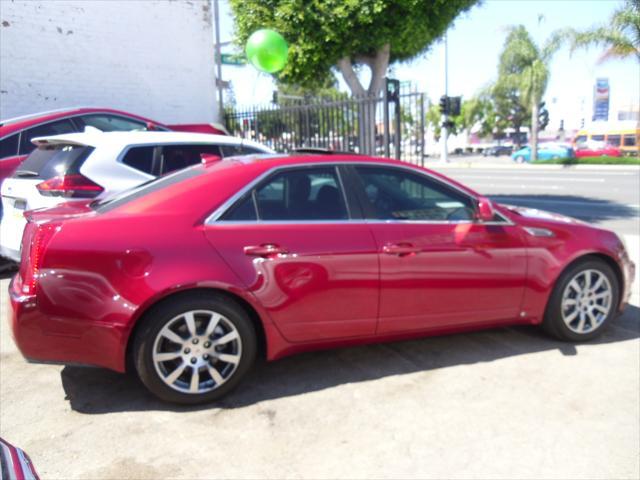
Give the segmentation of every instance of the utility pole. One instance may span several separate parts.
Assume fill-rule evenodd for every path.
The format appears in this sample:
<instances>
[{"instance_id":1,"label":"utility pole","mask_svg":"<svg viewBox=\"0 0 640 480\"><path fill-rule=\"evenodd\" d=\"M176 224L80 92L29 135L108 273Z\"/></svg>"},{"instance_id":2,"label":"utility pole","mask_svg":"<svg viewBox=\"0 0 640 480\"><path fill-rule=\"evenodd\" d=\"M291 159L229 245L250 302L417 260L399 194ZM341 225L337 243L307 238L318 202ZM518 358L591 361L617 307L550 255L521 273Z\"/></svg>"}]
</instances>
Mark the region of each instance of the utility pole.
<instances>
[{"instance_id":1,"label":"utility pole","mask_svg":"<svg viewBox=\"0 0 640 480\"><path fill-rule=\"evenodd\" d=\"M218 0L213 0L214 7L215 36L216 40L215 51L217 71L216 76L216 83L218 95L218 110L219 118L224 122L223 88L221 73L221 54L220 31L219 9Z\"/></svg>"},{"instance_id":2,"label":"utility pole","mask_svg":"<svg viewBox=\"0 0 640 480\"><path fill-rule=\"evenodd\" d=\"M448 117L446 109L442 114L442 122L441 133L442 145L441 162L448 162ZM448 97L448 44L447 39L448 33L445 33L444 41L445 55L445 97Z\"/></svg>"}]
</instances>

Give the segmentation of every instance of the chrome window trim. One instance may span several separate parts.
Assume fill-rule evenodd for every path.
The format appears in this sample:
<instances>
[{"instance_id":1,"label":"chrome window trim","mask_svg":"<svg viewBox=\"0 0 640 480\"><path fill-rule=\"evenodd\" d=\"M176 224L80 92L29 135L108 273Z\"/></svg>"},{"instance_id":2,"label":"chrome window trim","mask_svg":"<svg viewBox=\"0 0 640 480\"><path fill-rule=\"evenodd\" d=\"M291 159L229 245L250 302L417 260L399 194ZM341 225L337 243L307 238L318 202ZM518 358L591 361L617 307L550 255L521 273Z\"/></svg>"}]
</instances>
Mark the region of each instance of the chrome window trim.
<instances>
[{"instance_id":1,"label":"chrome window trim","mask_svg":"<svg viewBox=\"0 0 640 480\"><path fill-rule=\"evenodd\" d=\"M270 220L240 221L224 220L220 219L235 203L264 179L280 170L287 170L299 168L314 168L320 166L330 166L336 168L345 204L349 210L345 191L340 172L339 166L372 166L388 168L396 168L406 170L444 184L477 203L479 199L446 180L409 166L399 165L390 165L372 162L335 161L337 162L320 162L295 164L273 167L261 174L224 202L205 219L204 225L223 224L231 224L235 225L250 224L333 224L340 223L359 224L401 223L416 224L472 224L510 226L517 225L500 212L494 212L504 221L480 222L469 220L453 220L449 221L431 220L397 220L389 219L385 220L369 219L331 220L296 220L292 221Z\"/></svg>"}]
</instances>

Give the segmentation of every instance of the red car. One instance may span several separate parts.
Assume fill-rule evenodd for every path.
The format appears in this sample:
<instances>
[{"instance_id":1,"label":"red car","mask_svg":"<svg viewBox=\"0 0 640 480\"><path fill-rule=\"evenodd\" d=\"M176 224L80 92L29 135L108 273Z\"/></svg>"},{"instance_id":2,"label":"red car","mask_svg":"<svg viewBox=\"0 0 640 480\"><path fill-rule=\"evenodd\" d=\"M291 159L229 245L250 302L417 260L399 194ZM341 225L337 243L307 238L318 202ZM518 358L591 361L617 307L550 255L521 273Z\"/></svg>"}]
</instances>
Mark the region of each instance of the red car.
<instances>
[{"instance_id":1,"label":"red car","mask_svg":"<svg viewBox=\"0 0 640 480\"><path fill-rule=\"evenodd\" d=\"M621 151L619 148L606 144L602 142L590 144L580 144L576 146L575 152L575 156L579 158L584 157L593 157L604 156L621 157Z\"/></svg>"},{"instance_id":2,"label":"red car","mask_svg":"<svg viewBox=\"0 0 640 480\"><path fill-rule=\"evenodd\" d=\"M38 480L39 478L37 473L28 455L23 450L12 445L0 438L0 479L5 480Z\"/></svg>"},{"instance_id":3,"label":"red car","mask_svg":"<svg viewBox=\"0 0 640 480\"><path fill-rule=\"evenodd\" d=\"M31 142L31 138L83 131L85 127L90 126L106 131L148 130L174 130L222 134L227 133L208 124L166 125L131 113L105 108L77 107L79 108L68 108L0 121L0 184L3 179L8 177L35 147Z\"/></svg>"},{"instance_id":4,"label":"red car","mask_svg":"<svg viewBox=\"0 0 640 480\"><path fill-rule=\"evenodd\" d=\"M132 364L145 385L161 399L193 404L217 399L236 386L261 351L270 360L312 349L385 341L516 324L541 324L548 333L568 341L585 341L597 336L624 306L629 297L634 268L620 239L613 233L570 218L535 210L496 205L469 189L437 173L396 161L343 154L238 157L191 167L103 201L65 204L53 209L30 212L23 240L21 269L10 284L9 320L18 349L30 360L95 365L122 372Z\"/></svg>"}]
</instances>

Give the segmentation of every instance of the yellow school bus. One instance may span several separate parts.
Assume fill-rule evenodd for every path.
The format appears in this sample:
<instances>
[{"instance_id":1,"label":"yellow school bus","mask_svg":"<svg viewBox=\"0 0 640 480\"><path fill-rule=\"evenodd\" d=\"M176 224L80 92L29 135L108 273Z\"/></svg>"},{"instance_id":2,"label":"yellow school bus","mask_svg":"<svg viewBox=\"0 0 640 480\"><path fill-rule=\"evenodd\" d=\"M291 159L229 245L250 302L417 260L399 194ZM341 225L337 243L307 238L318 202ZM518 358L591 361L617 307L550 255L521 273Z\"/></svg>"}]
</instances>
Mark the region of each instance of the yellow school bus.
<instances>
[{"instance_id":1,"label":"yellow school bus","mask_svg":"<svg viewBox=\"0 0 640 480\"><path fill-rule=\"evenodd\" d=\"M631 155L638 156L640 152L640 128L636 127L595 126L594 126L582 129L577 132L573 142L575 148L577 144L583 143L589 140L593 141L604 142L609 145L619 148L624 155Z\"/></svg>"}]
</instances>

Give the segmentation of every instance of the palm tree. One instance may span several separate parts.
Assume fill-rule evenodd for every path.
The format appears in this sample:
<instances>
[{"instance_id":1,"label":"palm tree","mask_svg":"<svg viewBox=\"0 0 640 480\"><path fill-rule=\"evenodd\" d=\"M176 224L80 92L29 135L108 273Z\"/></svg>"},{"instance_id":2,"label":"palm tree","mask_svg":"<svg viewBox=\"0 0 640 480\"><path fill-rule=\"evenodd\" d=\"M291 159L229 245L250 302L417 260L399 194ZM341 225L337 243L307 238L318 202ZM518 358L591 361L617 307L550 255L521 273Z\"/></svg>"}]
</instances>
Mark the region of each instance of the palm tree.
<instances>
[{"instance_id":1,"label":"palm tree","mask_svg":"<svg viewBox=\"0 0 640 480\"><path fill-rule=\"evenodd\" d=\"M580 31L569 29L563 31L563 36L570 41L572 52L578 48L587 48L595 45L605 47L599 62L615 58L622 59L634 57L640 62L640 0L626 0L623 6L615 10L607 24L600 26L595 26L587 30Z\"/></svg>"},{"instance_id":2,"label":"palm tree","mask_svg":"<svg viewBox=\"0 0 640 480\"><path fill-rule=\"evenodd\" d=\"M518 103L523 107L531 109L531 161L537 160L538 121L540 104L546 89L549 77L549 62L561 44L562 34L555 33L541 46L536 45L524 26L520 25L510 28L500 60L498 80L493 90L502 96L508 96L510 91L512 96L517 97Z\"/></svg>"}]
</instances>

